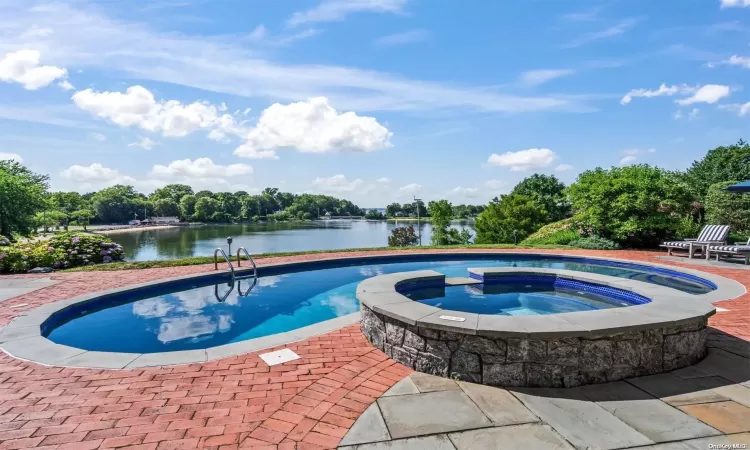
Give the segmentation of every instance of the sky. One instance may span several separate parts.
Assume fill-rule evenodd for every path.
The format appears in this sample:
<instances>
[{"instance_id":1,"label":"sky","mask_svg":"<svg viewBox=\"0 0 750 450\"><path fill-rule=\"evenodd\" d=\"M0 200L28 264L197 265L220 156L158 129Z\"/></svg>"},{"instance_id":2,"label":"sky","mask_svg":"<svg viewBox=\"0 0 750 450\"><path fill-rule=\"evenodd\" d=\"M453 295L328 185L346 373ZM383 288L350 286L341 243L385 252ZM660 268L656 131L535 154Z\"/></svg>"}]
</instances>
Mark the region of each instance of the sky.
<instances>
[{"instance_id":1,"label":"sky","mask_svg":"<svg viewBox=\"0 0 750 450\"><path fill-rule=\"evenodd\" d=\"M36 172L49 174L51 189L85 192L126 183L147 194L169 183L185 183L197 190L258 192L269 185L293 193L321 193L347 198L364 207L384 207L387 203L447 198L454 203L483 204L533 173L553 174L569 185L583 170L642 163L683 170L712 148L749 138L750 90L744 88L750 74L750 0L535 0L523 1L444 0L70 0L66 1L0 0L0 158L19 160Z\"/></svg>"}]
</instances>

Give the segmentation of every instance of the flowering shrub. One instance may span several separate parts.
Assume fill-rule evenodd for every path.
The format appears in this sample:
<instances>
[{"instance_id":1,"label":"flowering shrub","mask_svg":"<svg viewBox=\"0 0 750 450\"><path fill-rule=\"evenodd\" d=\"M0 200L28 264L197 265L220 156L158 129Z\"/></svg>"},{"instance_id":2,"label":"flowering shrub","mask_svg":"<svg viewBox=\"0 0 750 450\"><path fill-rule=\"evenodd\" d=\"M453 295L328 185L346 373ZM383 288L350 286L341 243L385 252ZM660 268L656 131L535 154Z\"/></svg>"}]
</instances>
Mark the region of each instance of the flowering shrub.
<instances>
[{"instance_id":1,"label":"flowering shrub","mask_svg":"<svg viewBox=\"0 0 750 450\"><path fill-rule=\"evenodd\" d=\"M80 234L76 233L61 233L48 240L0 247L0 272L7 273L23 273L35 267L49 267L60 269L93 264L105 263L122 260L124 255L122 246L110 241L104 236Z\"/></svg>"}]
</instances>

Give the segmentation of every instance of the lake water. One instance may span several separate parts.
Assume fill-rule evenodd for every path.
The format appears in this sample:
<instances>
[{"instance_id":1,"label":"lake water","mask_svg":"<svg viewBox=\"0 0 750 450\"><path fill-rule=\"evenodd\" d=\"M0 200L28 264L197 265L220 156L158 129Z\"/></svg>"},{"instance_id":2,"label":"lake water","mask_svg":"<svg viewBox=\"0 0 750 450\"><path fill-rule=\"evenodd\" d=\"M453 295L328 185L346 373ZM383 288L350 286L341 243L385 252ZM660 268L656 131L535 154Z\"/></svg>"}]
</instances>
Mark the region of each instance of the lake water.
<instances>
[{"instance_id":1,"label":"lake water","mask_svg":"<svg viewBox=\"0 0 750 450\"><path fill-rule=\"evenodd\" d=\"M356 248L385 247L391 229L412 224L417 228L416 222L397 222L346 220L329 220L327 221L263 223L220 225L190 226L156 230L147 230L111 235L110 238L124 247L128 261L162 260L198 256L211 256L215 248L227 249L226 237L233 236L232 247L233 251L239 247L245 247L251 254ZM421 223L422 245L429 245L432 229L430 223ZM469 222L456 222L452 226L458 229L468 228L474 234Z\"/></svg>"}]
</instances>

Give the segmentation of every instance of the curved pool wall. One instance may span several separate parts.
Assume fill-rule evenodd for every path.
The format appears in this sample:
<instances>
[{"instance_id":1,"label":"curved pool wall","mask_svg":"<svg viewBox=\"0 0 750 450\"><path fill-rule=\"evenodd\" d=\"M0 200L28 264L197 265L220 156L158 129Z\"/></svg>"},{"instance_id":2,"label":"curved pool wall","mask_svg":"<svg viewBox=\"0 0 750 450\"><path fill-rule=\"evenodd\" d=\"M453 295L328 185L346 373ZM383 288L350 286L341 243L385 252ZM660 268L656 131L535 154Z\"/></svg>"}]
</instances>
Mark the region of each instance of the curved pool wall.
<instances>
[{"instance_id":1,"label":"curved pool wall","mask_svg":"<svg viewBox=\"0 0 750 450\"><path fill-rule=\"evenodd\" d=\"M430 270L383 275L366 280L358 286L357 295L361 304L361 330L369 341L393 359L417 371L439 376L495 386L516 387L568 387L616 381L630 377L658 374L695 364L706 355L707 319L716 312L712 304L668 288L632 281L625 287L613 277L556 269L488 268L470 270L472 277L483 282L502 283L504 278L552 276L563 283L573 283L586 289L620 295L629 291L635 303L628 307L544 315L506 316L447 310L414 301L401 294L406 290L446 283L444 275Z\"/></svg>"},{"instance_id":2,"label":"curved pool wall","mask_svg":"<svg viewBox=\"0 0 750 450\"><path fill-rule=\"evenodd\" d=\"M0 330L0 348L12 356L48 365L60 365L72 367L107 368L115 369L196 363L208 361L265 349L322 334L360 321L360 313L350 314L287 332L204 349L143 354L93 351L54 343L42 335L42 328L48 320L56 320L55 314L65 315L67 310L86 304L96 307L97 303L124 295L140 295L146 290L159 289L178 289L187 285L215 282L226 283L229 278L229 271L220 271L165 279L89 294L45 305L18 316ZM498 260L519 259L566 260L578 263L589 262L617 267L638 268L692 280L699 280L704 285L718 288L705 293L689 296L695 299L711 302L735 298L746 293L743 285L733 280L699 271L658 264L633 264L627 260L592 257L575 257L544 253L480 252L430 253L323 258L315 260L268 264L257 268L260 277L327 268L424 261ZM237 275L250 275L251 269L237 269ZM616 280L627 285L628 279L621 278Z\"/></svg>"}]
</instances>

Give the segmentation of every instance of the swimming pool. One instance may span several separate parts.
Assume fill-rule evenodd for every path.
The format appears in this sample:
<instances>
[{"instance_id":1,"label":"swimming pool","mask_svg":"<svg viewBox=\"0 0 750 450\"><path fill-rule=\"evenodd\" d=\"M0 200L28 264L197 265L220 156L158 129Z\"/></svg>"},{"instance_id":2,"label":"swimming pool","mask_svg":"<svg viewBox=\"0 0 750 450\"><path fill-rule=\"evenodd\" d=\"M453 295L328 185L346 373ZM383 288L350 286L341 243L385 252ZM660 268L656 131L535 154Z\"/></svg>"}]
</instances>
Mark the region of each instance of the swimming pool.
<instances>
[{"instance_id":1,"label":"swimming pool","mask_svg":"<svg viewBox=\"0 0 750 450\"><path fill-rule=\"evenodd\" d=\"M233 286L227 285L227 274L222 274L207 281L186 280L164 286L150 287L137 292L110 295L92 303L78 304L54 314L42 324L42 335L55 343L91 351L134 353L149 353L204 349L289 331L359 311L359 303L355 296L357 284L364 279L381 274L431 269L451 277L467 277L470 267L522 267L566 269L637 280L668 287L692 294L704 294L717 288L713 283L692 275L656 267L605 260L557 256L505 254L466 255L462 254L424 254L365 259L353 262L349 260L304 263L292 266L260 267L257 283L250 289L253 280L240 280Z\"/></svg>"}]
</instances>

